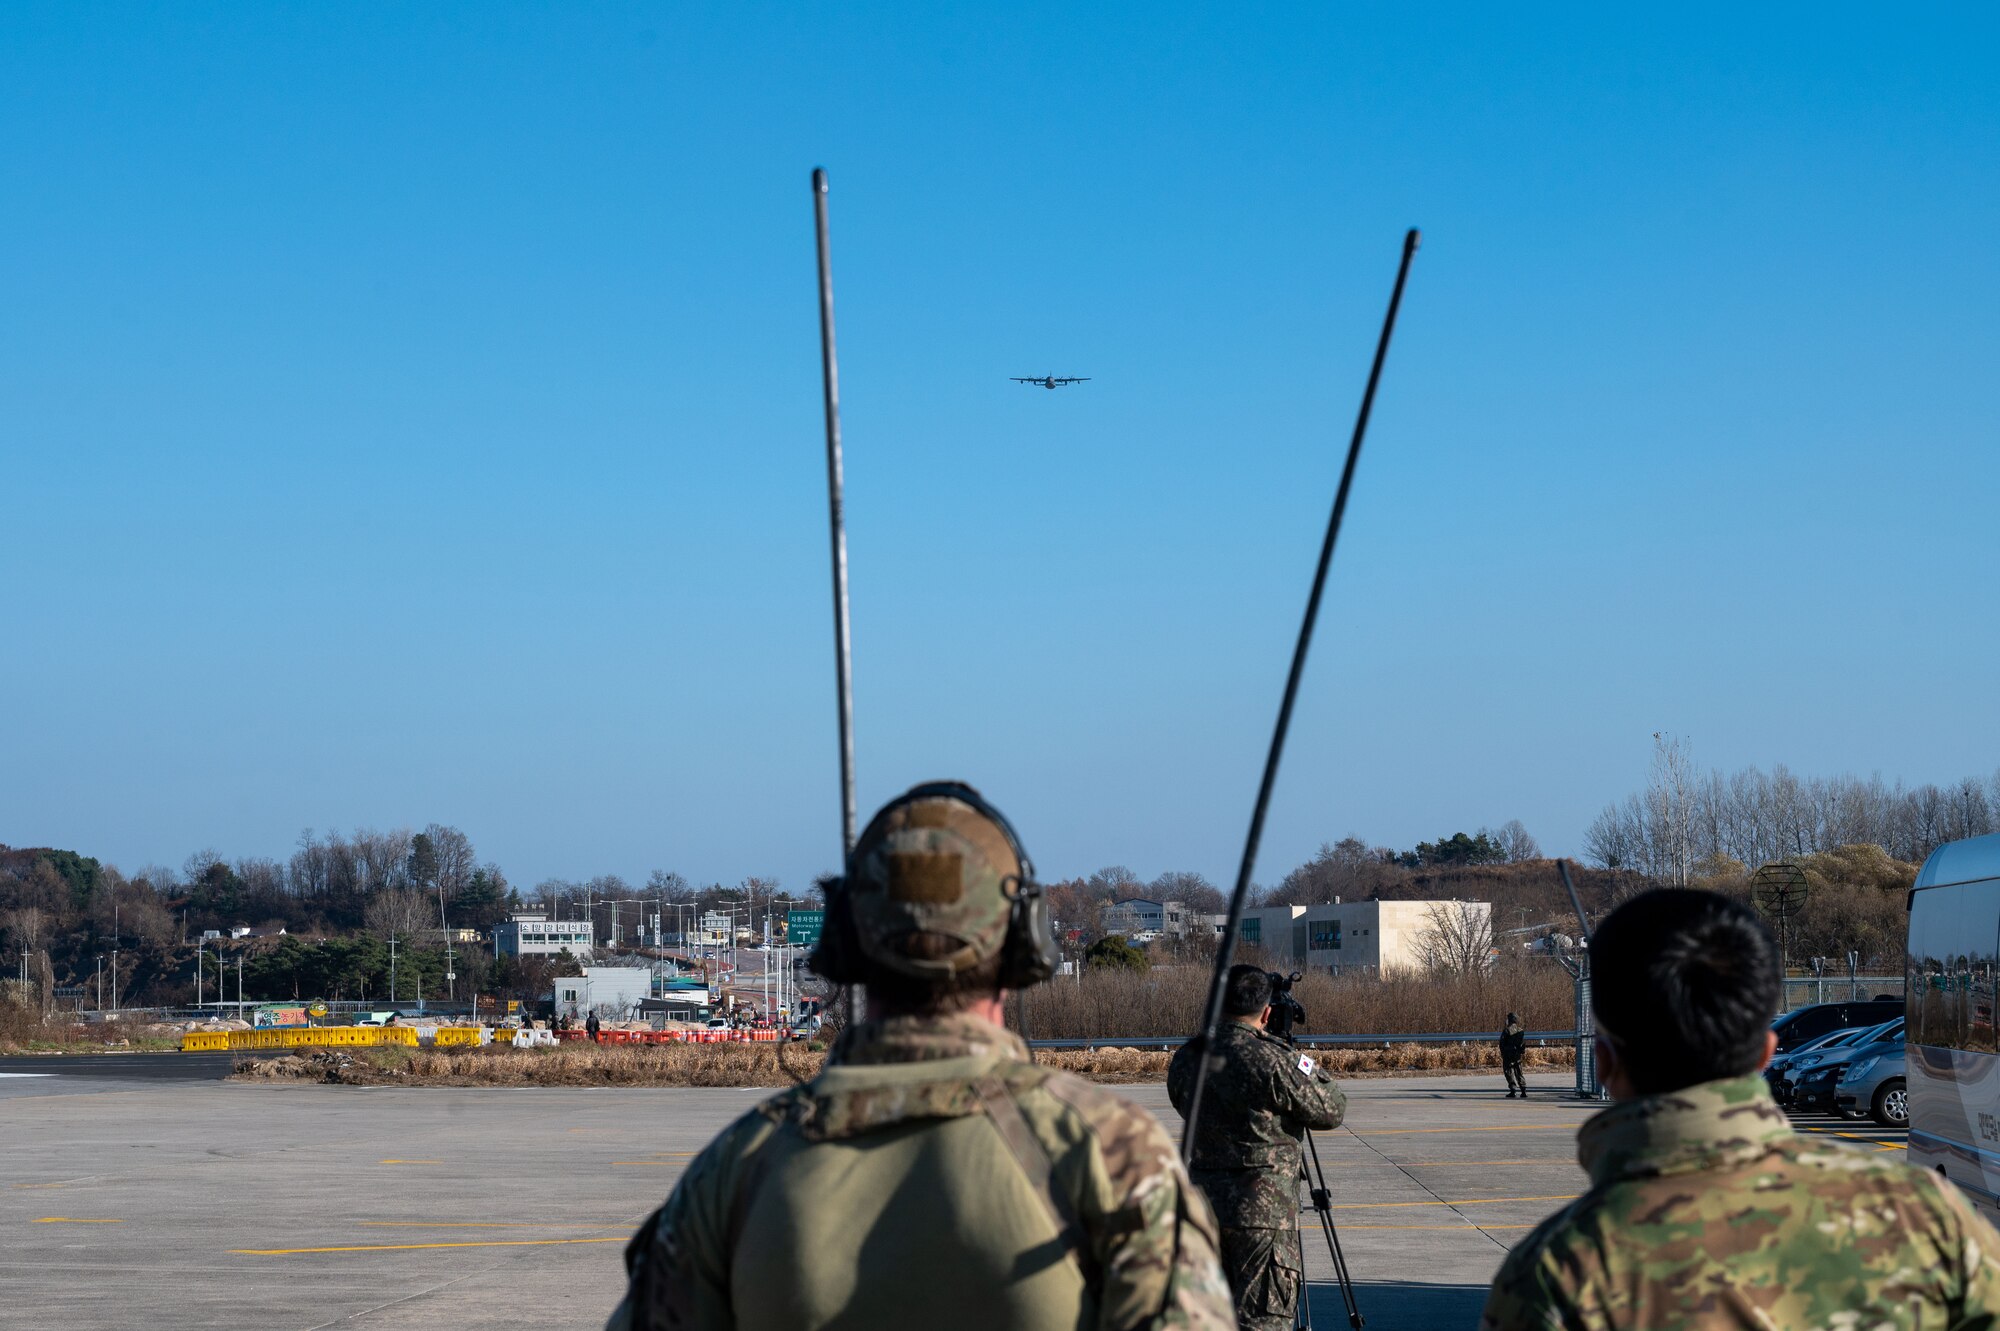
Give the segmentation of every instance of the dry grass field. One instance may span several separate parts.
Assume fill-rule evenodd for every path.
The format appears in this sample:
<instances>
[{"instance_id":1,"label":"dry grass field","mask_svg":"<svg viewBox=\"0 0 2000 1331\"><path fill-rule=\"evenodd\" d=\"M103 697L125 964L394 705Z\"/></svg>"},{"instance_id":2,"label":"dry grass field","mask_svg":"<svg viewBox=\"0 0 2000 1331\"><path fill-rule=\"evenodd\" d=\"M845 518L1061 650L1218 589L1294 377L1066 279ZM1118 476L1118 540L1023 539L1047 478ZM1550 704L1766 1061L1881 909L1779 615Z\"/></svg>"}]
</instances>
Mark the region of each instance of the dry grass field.
<instances>
[{"instance_id":1,"label":"dry grass field","mask_svg":"<svg viewBox=\"0 0 2000 1331\"><path fill-rule=\"evenodd\" d=\"M814 1077L823 1065L824 1052L807 1046L753 1045L568 1046L520 1050L508 1046L446 1051L381 1048L240 1059L236 1076L258 1080L291 1080L353 1085L783 1087ZM1394 1044L1387 1048L1327 1050L1315 1055L1339 1076L1375 1076L1498 1068L1497 1052L1491 1043L1440 1045ZM1037 1061L1101 1083L1138 1083L1163 1081L1171 1051L1112 1047L1089 1050L1039 1050ZM1571 1065L1569 1049L1528 1050L1527 1067L1544 1070Z\"/></svg>"},{"instance_id":2,"label":"dry grass field","mask_svg":"<svg viewBox=\"0 0 2000 1331\"><path fill-rule=\"evenodd\" d=\"M1294 993L1308 1013L1305 1032L1326 1034L1468 1032L1498 1031L1510 1010L1531 1030L1569 1030L1574 1022L1572 980L1554 961L1511 964L1485 974L1454 977L1404 976L1334 976L1318 971L1299 980ZM1168 1037L1187 1034L1198 1026L1211 972L1206 965L1184 964L1142 972L1102 969L1043 985L1026 993L1027 1025L1035 1038Z\"/></svg>"}]
</instances>

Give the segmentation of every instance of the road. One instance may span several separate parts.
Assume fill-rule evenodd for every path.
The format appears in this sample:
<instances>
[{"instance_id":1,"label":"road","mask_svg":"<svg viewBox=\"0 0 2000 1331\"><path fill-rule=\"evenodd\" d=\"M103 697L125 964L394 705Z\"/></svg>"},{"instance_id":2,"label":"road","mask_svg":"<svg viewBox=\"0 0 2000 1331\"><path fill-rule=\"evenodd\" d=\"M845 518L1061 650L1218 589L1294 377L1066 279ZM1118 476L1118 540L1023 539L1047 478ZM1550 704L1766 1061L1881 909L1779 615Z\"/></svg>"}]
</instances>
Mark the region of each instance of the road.
<instances>
[{"instance_id":1,"label":"road","mask_svg":"<svg viewBox=\"0 0 2000 1331\"><path fill-rule=\"evenodd\" d=\"M753 1090L356 1088L220 1081L199 1055L94 1057L87 1068L50 1059L0 1061L0 1309L35 1309L32 1325L50 1331L223 1327L315 1331L331 1328L599 1328L622 1290L619 1255L624 1240L707 1139L767 1093ZM1341 1236L1371 1331L1470 1325L1506 1248L1585 1185L1574 1159L1573 1131L1593 1107L1563 1097L1564 1078L1539 1076L1533 1100L1507 1101L1494 1075L1352 1080L1349 1127L1319 1137ZM1315 1229L1305 1237L1317 1326L1342 1326L1324 1240ZM1177 1128L1160 1086L1120 1090ZM1802 1127L1853 1134L1862 1148L1892 1147L1853 1123L1807 1121Z\"/></svg>"}]
</instances>

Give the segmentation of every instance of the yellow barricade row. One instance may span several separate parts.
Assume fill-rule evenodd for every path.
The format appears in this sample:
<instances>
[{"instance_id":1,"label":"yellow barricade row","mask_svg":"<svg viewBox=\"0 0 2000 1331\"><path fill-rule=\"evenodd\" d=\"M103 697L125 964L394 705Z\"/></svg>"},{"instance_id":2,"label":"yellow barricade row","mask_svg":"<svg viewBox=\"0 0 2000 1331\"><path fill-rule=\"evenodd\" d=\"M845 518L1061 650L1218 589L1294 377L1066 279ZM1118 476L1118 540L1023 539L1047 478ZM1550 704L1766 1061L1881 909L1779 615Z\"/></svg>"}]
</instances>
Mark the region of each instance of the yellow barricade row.
<instances>
[{"instance_id":1,"label":"yellow barricade row","mask_svg":"<svg viewBox=\"0 0 2000 1331\"><path fill-rule=\"evenodd\" d=\"M424 1043L415 1027L368 1027L358 1026L238 1031L194 1031L183 1034L181 1046L182 1052L201 1052L398 1045L417 1047ZM485 1032L478 1027L438 1027L431 1042L438 1046L478 1046Z\"/></svg>"}]
</instances>

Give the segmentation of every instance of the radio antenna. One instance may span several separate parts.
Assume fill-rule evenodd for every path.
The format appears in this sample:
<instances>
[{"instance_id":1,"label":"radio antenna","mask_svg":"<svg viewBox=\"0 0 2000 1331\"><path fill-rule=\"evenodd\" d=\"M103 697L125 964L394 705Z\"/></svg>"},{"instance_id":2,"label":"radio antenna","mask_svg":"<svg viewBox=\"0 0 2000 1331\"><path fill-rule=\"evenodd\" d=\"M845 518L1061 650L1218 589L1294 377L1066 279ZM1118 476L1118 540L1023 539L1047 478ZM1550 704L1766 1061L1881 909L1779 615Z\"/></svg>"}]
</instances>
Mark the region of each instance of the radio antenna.
<instances>
[{"instance_id":1,"label":"radio antenna","mask_svg":"<svg viewBox=\"0 0 2000 1331\"><path fill-rule=\"evenodd\" d=\"M817 250L818 297L825 425L835 640L835 653L842 818L843 861L852 853L856 839L856 801L853 768L852 711L850 660L851 653L844 512L844 488L837 361L828 221L828 176L823 168L814 168L811 178L814 203Z\"/></svg>"},{"instance_id":2,"label":"radio antenna","mask_svg":"<svg viewBox=\"0 0 2000 1331\"><path fill-rule=\"evenodd\" d=\"M1192 1160L1202 1102L1211 1068L1213 1046L1220 1025L1224 992L1267 812L1324 589L1412 259L1420 243L1419 230L1412 228L1406 233L1397 274L1324 537L1261 780L1209 990L1199 1044L1196 1077L1185 1120L1182 1148L1183 1161Z\"/></svg>"},{"instance_id":3,"label":"radio antenna","mask_svg":"<svg viewBox=\"0 0 2000 1331\"><path fill-rule=\"evenodd\" d=\"M853 766L850 637L844 509L844 487L828 215L828 178L824 168L815 168L810 176L814 205L831 555L842 820L842 872L844 876L856 842L856 799ZM848 986L843 999L844 1024L853 1025L865 1003L857 986Z\"/></svg>"}]
</instances>

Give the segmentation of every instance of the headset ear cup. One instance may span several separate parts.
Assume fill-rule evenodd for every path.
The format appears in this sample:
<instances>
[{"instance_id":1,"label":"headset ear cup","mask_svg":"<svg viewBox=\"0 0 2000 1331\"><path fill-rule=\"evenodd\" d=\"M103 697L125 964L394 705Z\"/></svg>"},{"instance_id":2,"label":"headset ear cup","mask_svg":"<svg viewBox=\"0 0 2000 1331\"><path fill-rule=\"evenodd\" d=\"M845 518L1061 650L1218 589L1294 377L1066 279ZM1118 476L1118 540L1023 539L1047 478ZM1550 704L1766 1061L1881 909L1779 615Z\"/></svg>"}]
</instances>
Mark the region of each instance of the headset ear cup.
<instances>
[{"instance_id":1,"label":"headset ear cup","mask_svg":"<svg viewBox=\"0 0 2000 1331\"><path fill-rule=\"evenodd\" d=\"M1004 989L1021 990L1053 977L1059 955L1045 897L1039 885L1030 881L1021 883L1011 911L1007 938L1004 946L1000 982Z\"/></svg>"},{"instance_id":2,"label":"headset ear cup","mask_svg":"<svg viewBox=\"0 0 2000 1331\"><path fill-rule=\"evenodd\" d=\"M862 958L845 878L829 880L824 889L826 908L820 938L808 960L809 969L835 984L854 984L861 979Z\"/></svg>"}]
</instances>

